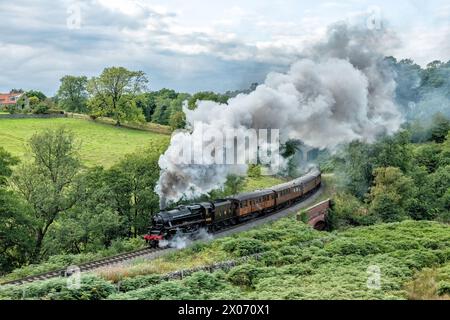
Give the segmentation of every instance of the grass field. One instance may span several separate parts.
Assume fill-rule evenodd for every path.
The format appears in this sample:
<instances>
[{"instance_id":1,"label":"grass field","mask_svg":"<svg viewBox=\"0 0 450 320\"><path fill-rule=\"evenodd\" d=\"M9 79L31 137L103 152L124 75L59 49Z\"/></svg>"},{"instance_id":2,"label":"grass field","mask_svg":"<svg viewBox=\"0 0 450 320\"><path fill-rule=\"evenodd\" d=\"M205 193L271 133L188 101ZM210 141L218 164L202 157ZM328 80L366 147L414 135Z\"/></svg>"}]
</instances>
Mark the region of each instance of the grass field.
<instances>
[{"instance_id":1,"label":"grass field","mask_svg":"<svg viewBox=\"0 0 450 320\"><path fill-rule=\"evenodd\" d=\"M256 190L268 188L278 184L280 184L287 181L277 177L267 176L260 176L262 177L254 178L246 178L244 185L244 189L243 192L250 192Z\"/></svg>"},{"instance_id":2,"label":"grass field","mask_svg":"<svg viewBox=\"0 0 450 320\"><path fill-rule=\"evenodd\" d=\"M34 133L39 132L45 129L53 129L63 126L73 131L81 143L81 147L80 154L82 159L87 166L101 165L108 167L112 165L122 158L126 154L132 153L140 149L150 149L161 154L166 148L170 140L170 136L151 132L124 128L120 128L106 124L102 124L80 119L60 118L54 119L0 119L0 145L13 154L21 158L25 157L27 153L27 149L26 145L28 140Z\"/></svg>"}]
</instances>

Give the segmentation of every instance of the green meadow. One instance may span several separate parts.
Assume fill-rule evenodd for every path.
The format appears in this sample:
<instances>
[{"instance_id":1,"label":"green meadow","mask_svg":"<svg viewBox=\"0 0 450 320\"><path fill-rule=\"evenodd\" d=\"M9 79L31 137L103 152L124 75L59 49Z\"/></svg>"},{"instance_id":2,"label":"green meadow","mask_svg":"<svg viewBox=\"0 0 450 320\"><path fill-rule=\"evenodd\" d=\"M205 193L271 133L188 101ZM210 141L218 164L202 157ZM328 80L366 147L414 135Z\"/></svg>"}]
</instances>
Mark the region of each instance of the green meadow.
<instances>
[{"instance_id":1,"label":"green meadow","mask_svg":"<svg viewBox=\"0 0 450 320\"><path fill-rule=\"evenodd\" d=\"M27 142L32 135L46 129L54 129L63 126L71 130L79 141L80 145L80 155L84 163L88 166L101 165L109 167L121 159L124 155L145 149L161 153L167 148L171 136L147 131L124 128L82 119L57 118L53 119L0 119L0 145L8 151L22 159L27 157Z\"/></svg>"}]
</instances>

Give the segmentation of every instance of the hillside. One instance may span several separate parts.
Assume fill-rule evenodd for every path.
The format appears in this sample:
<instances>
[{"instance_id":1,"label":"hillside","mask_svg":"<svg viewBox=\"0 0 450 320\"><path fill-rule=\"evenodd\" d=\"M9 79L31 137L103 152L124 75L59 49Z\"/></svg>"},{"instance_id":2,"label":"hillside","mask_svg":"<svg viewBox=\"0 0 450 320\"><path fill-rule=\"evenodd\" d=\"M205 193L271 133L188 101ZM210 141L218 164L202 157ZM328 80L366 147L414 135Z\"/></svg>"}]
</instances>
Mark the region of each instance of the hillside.
<instances>
[{"instance_id":1,"label":"hillside","mask_svg":"<svg viewBox=\"0 0 450 320\"><path fill-rule=\"evenodd\" d=\"M115 163L125 155L143 149L151 149L161 153L165 150L170 140L170 136L146 131L136 130L125 128L120 128L107 124L98 123L80 119L58 118L56 119L0 119L0 145L13 154L21 158L25 157L26 149L26 143L32 135L45 129L54 129L61 126L64 126L74 132L77 138L81 143L80 155L82 159L87 166L91 166L100 165L108 167Z\"/></svg>"},{"instance_id":2,"label":"hillside","mask_svg":"<svg viewBox=\"0 0 450 320\"><path fill-rule=\"evenodd\" d=\"M16 287L4 287L0 289L0 299L7 299L24 297L32 299L145 299L153 300L166 299L402 299L411 298L411 281L421 275L418 271L443 265L450 260L450 234L449 226L434 222L421 222L409 221L350 229L329 234L316 231L290 217L235 236L219 239L209 243L198 243L191 247L165 256L153 261L139 261L130 266L108 269L98 275L85 275L80 290L67 289L65 279L57 279ZM213 272L197 272L181 280L165 280L162 276L171 271L209 265L225 261L237 261L236 266ZM441 281L436 295L443 299L447 293L448 279L441 270ZM245 261L239 259L258 253L258 259L252 258Z\"/></svg>"}]
</instances>

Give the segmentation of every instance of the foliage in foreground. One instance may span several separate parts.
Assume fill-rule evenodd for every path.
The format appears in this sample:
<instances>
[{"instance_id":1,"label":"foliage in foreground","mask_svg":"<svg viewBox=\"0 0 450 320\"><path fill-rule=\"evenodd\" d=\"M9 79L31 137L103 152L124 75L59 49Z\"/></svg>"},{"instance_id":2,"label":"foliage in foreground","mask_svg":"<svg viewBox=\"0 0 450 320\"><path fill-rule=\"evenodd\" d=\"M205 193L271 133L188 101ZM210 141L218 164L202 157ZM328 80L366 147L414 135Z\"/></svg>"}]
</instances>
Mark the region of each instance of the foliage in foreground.
<instances>
[{"instance_id":1,"label":"foliage in foreground","mask_svg":"<svg viewBox=\"0 0 450 320\"><path fill-rule=\"evenodd\" d=\"M214 290L203 290L201 297L207 299L222 299L226 297L236 299L404 299L408 297L404 285L417 271L427 267L437 266L450 260L450 235L448 226L433 222L405 222L357 228L329 235L313 231L302 224L293 222L291 217L273 225L250 231L239 236L217 240L200 248L191 248L167 258L161 258L169 264L175 259L185 268L204 255L209 255L211 251L222 251L230 259L235 259L241 256L241 251L232 249L238 247L236 243L245 248L255 247L260 249L248 253L262 252L262 257L239 265L226 272L220 271L207 276L218 282ZM192 293L187 279L182 281L159 282L146 287L112 296L115 299L196 299L201 296ZM380 269L381 288L368 289L367 284L372 266Z\"/></svg>"},{"instance_id":2,"label":"foliage in foreground","mask_svg":"<svg viewBox=\"0 0 450 320\"><path fill-rule=\"evenodd\" d=\"M257 299L405 299L409 297L406 285L421 269L437 267L450 261L450 234L448 225L432 222L409 221L358 228L328 234L315 231L290 217L241 234L194 246L141 265L159 265L161 270L152 269L150 273L123 278L115 284L107 279L96 278L85 283L80 292L64 292L56 280L33 284L29 298L44 299L67 297L76 299L91 298L112 299ZM181 280L166 281L160 276L166 272L194 266L199 261L217 262L237 259L245 253L249 254L260 253L259 259L251 259L228 270L222 270L211 273L198 272ZM0 289L0 297L17 299L24 286ZM380 270L380 287L367 287L374 266ZM101 291L96 295L89 294L92 284ZM447 289L446 282L439 283L440 292L445 293Z\"/></svg>"},{"instance_id":3,"label":"foliage in foreground","mask_svg":"<svg viewBox=\"0 0 450 320\"><path fill-rule=\"evenodd\" d=\"M450 300L450 263L449 263L437 268L427 268L418 273L411 282L408 283L407 288L408 295L409 299L420 300L435 299L443 299Z\"/></svg>"},{"instance_id":4,"label":"foliage in foreground","mask_svg":"<svg viewBox=\"0 0 450 320\"><path fill-rule=\"evenodd\" d=\"M23 285L19 287L15 286L9 286L3 287L0 291L0 299L11 299L18 300L23 299L32 300L36 299L47 300L101 300L116 292L116 287L109 282L95 276L90 275L81 277L80 288L75 287L76 283L72 283L69 287L67 279L60 278L52 279L46 281Z\"/></svg>"}]
</instances>

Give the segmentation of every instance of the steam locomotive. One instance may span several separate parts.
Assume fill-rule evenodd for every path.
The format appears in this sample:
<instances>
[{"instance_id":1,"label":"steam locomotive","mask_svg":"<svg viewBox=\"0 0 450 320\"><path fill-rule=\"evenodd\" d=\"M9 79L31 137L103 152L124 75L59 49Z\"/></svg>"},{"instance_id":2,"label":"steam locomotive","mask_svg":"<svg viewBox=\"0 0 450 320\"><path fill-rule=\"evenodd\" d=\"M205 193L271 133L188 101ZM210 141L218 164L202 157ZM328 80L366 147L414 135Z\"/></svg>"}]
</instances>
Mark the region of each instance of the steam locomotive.
<instances>
[{"instance_id":1,"label":"steam locomotive","mask_svg":"<svg viewBox=\"0 0 450 320\"><path fill-rule=\"evenodd\" d=\"M152 224L149 229L149 233L143 237L152 247L158 247L161 241L165 240L170 241L177 234L189 235L194 236L199 230L204 229L212 232L256 218L283 208L288 207L304 198L321 186L321 173L318 169L314 169L305 175L289 182L275 186L270 189L266 189L248 193L241 194L218 200L185 206L180 206L172 210L166 211L161 211L152 218Z\"/></svg>"}]
</instances>

